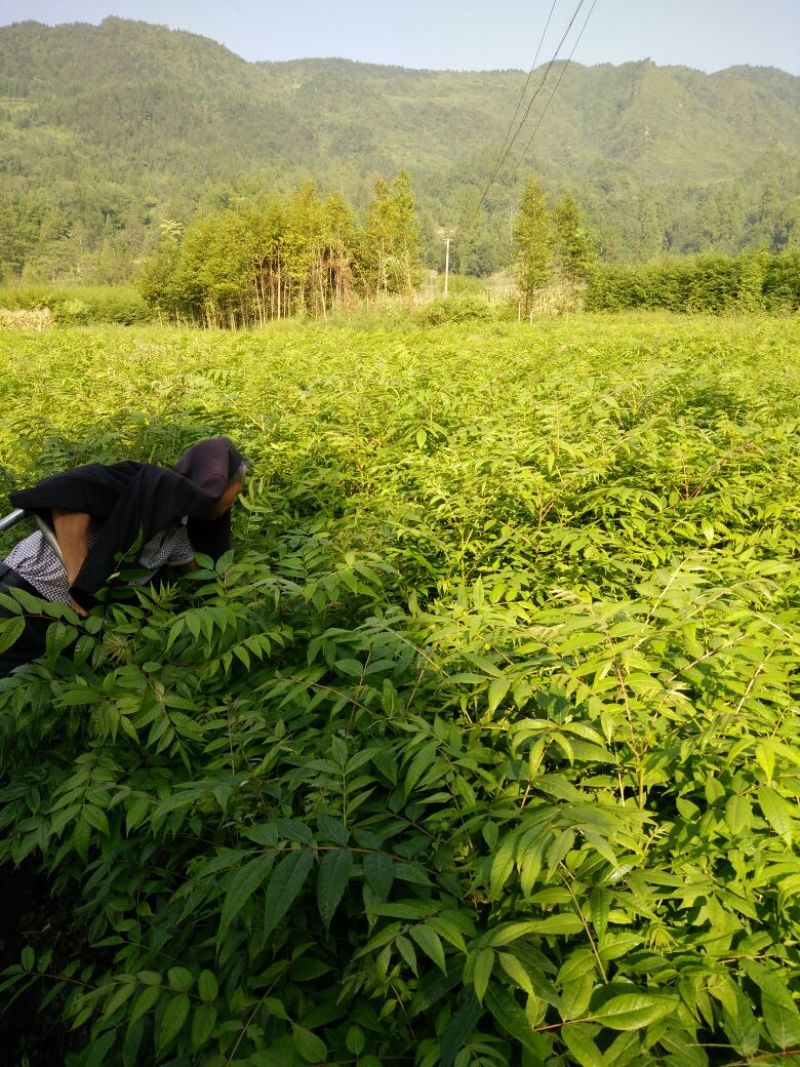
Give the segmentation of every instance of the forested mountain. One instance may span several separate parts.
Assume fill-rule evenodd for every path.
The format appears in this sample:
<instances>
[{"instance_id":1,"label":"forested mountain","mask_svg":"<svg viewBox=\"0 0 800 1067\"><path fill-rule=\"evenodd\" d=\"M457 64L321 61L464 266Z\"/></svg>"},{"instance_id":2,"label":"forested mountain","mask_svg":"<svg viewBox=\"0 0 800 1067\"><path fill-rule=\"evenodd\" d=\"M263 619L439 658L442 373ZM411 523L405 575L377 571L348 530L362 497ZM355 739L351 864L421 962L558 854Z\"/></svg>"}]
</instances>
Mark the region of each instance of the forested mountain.
<instances>
[{"instance_id":1,"label":"forested mountain","mask_svg":"<svg viewBox=\"0 0 800 1067\"><path fill-rule=\"evenodd\" d=\"M519 162L562 66L556 64L523 132L479 215L475 206L495 160L523 82L521 71L467 73L410 70L332 59L250 64L207 38L110 17L99 26L22 23L0 29L0 270L4 276L112 280L128 276L137 259L155 246L163 222L185 222L195 210L241 195L291 187L310 175L363 209L375 180L405 167L414 182L430 262L438 255L437 226L456 230L455 266L481 274L507 263L510 223L524 179L533 171L552 194L571 187L584 204L605 256L624 259L715 248L725 251L762 246L775 250L800 241L800 79L771 68L737 67L711 75L681 67L658 67L649 60L617 66L570 66L537 132L533 149Z\"/></svg>"}]
</instances>

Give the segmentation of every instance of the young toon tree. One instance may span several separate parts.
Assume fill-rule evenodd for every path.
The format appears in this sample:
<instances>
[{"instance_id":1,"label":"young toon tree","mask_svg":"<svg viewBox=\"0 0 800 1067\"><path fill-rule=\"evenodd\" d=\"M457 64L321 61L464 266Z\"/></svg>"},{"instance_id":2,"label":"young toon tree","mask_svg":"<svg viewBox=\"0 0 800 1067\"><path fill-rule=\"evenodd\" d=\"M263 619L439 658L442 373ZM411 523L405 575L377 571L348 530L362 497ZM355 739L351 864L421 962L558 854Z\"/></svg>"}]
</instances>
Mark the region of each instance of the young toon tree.
<instances>
[{"instance_id":1,"label":"young toon tree","mask_svg":"<svg viewBox=\"0 0 800 1067\"><path fill-rule=\"evenodd\" d=\"M556 274L561 285L572 287L586 283L596 261L595 241L586 226L582 210L572 194L566 192L555 205L552 222L552 239L553 255Z\"/></svg>"},{"instance_id":2,"label":"young toon tree","mask_svg":"<svg viewBox=\"0 0 800 1067\"><path fill-rule=\"evenodd\" d=\"M544 192L536 179L530 178L525 186L513 230L513 243L515 256L514 274L520 296L520 309L528 317L532 316L536 293L548 285L551 279L553 267L552 244L552 219Z\"/></svg>"},{"instance_id":3,"label":"young toon tree","mask_svg":"<svg viewBox=\"0 0 800 1067\"><path fill-rule=\"evenodd\" d=\"M419 268L420 238L413 192L407 171L400 171L390 185L380 179L375 185L374 198L367 211L365 234L365 261L366 271L376 295L383 293L412 293L416 283Z\"/></svg>"}]
</instances>

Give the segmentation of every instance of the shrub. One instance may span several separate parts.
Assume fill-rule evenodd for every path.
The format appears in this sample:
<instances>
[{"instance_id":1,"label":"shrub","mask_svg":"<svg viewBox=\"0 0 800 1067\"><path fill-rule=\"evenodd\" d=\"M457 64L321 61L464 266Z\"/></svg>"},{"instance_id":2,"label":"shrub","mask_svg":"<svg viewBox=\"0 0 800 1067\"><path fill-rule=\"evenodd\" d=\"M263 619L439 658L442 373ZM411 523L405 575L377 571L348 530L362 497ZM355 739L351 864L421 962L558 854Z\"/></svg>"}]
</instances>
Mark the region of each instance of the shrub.
<instances>
[{"instance_id":1,"label":"shrub","mask_svg":"<svg viewBox=\"0 0 800 1067\"><path fill-rule=\"evenodd\" d=\"M61 288L19 285L0 288L0 307L12 310L49 310L58 325L80 325L92 323L112 323L127 325L152 321L154 314L139 294L131 288L108 286L98 286L67 289Z\"/></svg>"},{"instance_id":2,"label":"shrub","mask_svg":"<svg viewBox=\"0 0 800 1067\"><path fill-rule=\"evenodd\" d=\"M421 325L433 326L445 324L472 321L489 321L495 318L495 311L485 300L456 296L435 300L419 309L415 314L416 321Z\"/></svg>"},{"instance_id":3,"label":"shrub","mask_svg":"<svg viewBox=\"0 0 800 1067\"><path fill-rule=\"evenodd\" d=\"M737 258L715 255L669 259L643 264L606 264L596 267L591 277L586 297L586 310L666 309L677 312L708 312L712 313L761 311L766 307L771 311L792 312L800 308L800 263L797 251L773 255L766 253L746 253Z\"/></svg>"}]
</instances>

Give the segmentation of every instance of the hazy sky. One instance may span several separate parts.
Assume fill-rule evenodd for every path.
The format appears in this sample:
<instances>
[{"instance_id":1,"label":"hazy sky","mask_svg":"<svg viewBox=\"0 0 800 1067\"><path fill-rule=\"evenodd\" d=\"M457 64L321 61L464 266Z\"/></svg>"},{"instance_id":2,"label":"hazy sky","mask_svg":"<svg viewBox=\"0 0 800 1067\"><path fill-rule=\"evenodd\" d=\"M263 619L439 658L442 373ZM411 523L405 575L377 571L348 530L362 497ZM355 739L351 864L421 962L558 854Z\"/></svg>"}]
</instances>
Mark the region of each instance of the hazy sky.
<instances>
[{"instance_id":1,"label":"hazy sky","mask_svg":"<svg viewBox=\"0 0 800 1067\"><path fill-rule=\"evenodd\" d=\"M50 24L76 21L97 22L110 15L158 23L208 36L250 61L339 56L364 61L416 67L463 69L529 68L553 0L293 0L230 0L214 4L197 0L0 0L0 25L32 18ZM772 65L800 75L800 0L598 0L574 59L587 64L651 58L658 64L681 64L711 71L735 64ZM548 60L568 23L578 0L558 0L541 59ZM564 50L568 53L593 0L585 0Z\"/></svg>"}]
</instances>

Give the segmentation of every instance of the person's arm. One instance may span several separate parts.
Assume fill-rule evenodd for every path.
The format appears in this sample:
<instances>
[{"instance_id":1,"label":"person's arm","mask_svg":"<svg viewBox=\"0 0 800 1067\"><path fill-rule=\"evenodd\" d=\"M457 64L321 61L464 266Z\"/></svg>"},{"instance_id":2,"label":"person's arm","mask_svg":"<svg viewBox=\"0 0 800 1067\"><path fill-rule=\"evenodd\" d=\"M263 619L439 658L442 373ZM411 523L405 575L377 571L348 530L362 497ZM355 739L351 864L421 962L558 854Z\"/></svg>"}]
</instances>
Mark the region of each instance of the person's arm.
<instances>
[{"instance_id":1,"label":"person's arm","mask_svg":"<svg viewBox=\"0 0 800 1067\"><path fill-rule=\"evenodd\" d=\"M69 585L72 586L88 555L88 535L92 517L88 513L52 510L55 533L63 558ZM86 611L73 600L72 605L79 614L86 615Z\"/></svg>"},{"instance_id":2,"label":"person's arm","mask_svg":"<svg viewBox=\"0 0 800 1067\"><path fill-rule=\"evenodd\" d=\"M166 565L181 573L188 573L198 570L199 566L194 556L194 549L188 537L186 520L182 520L170 537L170 554Z\"/></svg>"}]
</instances>

